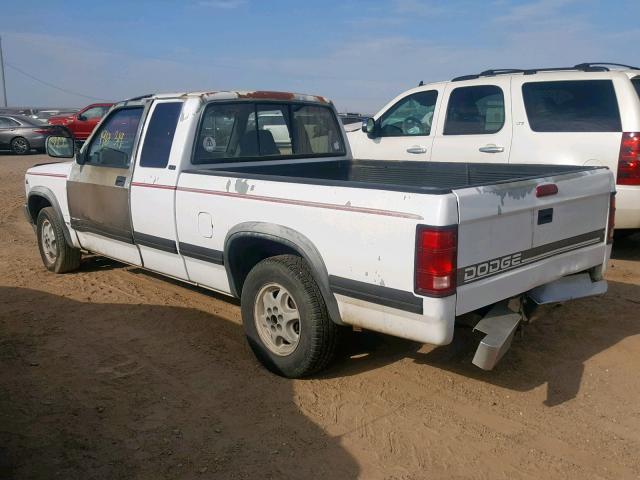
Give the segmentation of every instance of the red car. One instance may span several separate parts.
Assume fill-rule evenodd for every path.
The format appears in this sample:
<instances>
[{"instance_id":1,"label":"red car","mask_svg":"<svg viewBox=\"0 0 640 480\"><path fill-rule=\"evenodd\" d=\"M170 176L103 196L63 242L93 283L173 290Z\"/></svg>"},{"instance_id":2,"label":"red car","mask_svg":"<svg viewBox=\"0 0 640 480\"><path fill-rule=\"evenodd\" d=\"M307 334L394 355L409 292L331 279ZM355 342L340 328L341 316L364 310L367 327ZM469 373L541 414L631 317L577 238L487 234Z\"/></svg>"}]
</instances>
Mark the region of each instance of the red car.
<instances>
[{"instance_id":1,"label":"red car","mask_svg":"<svg viewBox=\"0 0 640 480\"><path fill-rule=\"evenodd\" d=\"M85 141L102 118L109 110L114 103L95 103L88 106L73 115L50 117L47 122L51 125L63 126L67 128L76 140Z\"/></svg>"}]
</instances>

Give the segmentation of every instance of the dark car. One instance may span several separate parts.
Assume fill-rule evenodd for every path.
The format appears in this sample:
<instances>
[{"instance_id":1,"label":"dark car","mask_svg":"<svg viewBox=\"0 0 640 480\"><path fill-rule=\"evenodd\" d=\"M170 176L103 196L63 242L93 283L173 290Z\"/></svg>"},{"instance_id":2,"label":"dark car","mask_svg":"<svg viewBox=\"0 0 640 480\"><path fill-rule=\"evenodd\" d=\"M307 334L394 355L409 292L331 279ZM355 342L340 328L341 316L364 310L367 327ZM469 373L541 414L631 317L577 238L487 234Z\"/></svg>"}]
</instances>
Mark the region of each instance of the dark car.
<instances>
[{"instance_id":1,"label":"dark car","mask_svg":"<svg viewBox=\"0 0 640 480\"><path fill-rule=\"evenodd\" d=\"M52 131L53 127L41 121L18 115L12 115L0 114L0 150L9 150L16 154L26 154L33 150L41 151L45 151L45 141L47 137Z\"/></svg>"}]
</instances>

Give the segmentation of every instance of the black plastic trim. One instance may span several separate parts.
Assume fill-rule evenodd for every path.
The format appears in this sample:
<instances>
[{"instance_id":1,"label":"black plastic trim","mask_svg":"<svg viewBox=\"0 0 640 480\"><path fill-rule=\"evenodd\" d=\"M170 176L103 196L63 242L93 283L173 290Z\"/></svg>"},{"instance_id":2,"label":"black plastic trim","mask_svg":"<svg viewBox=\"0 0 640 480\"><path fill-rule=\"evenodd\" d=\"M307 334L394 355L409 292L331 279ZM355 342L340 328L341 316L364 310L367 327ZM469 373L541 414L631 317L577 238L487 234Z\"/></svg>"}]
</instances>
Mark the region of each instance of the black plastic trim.
<instances>
[{"instance_id":1,"label":"black plastic trim","mask_svg":"<svg viewBox=\"0 0 640 480\"><path fill-rule=\"evenodd\" d=\"M180 242L179 247L180 254L184 256L220 265L224 265L224 253L221 251L207 248L191 244Z\"/></svg>"},{"instance_id":2,"label":"black plastic trim","mask_svg":"<svg viewBox=\"0 0 640 480\"><path fill-rule=\"evenodd\" d=\"M135 243L144 246L152 248L170 253L177 254L178 252L175 240L168 239L134 231L134 239Z\"/></svg>"},{"instance_id":3,"label":"black plastic trim","mask_svg":"<svg viewBox=\"0 0 640 480\"><path fill-rule=\"evenodd\" d=\"M358 281L341 277L330 275L329 280L330 288L334 293L381 305L417 314L423 314L423 299L415 296L412 292L405 291Z\"/></svg>"}]
</instances>

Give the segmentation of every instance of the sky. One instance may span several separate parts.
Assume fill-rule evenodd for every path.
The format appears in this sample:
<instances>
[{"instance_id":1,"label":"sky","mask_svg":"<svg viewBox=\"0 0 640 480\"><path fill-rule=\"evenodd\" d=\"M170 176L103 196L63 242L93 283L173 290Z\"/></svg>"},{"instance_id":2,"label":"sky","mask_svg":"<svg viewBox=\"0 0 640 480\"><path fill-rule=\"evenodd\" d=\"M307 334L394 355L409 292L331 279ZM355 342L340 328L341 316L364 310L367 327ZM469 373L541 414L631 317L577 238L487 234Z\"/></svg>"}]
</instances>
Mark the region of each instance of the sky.
<instances>
[{"instance_id":1,"label":"sky","mask_svg":"<svg viewBox=\"0 0 640 480\"><path fill-rule=\"evenodd\" d=\"M424 82L438 81L491 68L524 68L573 65L584 61L604 61L640 65L640 0L549 0L391 0L387 1L333 0L214 0L77 2L23 1L1 0L0 29L4 53L8 103L15 106L60 106L79 107L100 100L119 100L149 93L210 90L280 90L323 95L333 100L339 111L374 113L400 92Z\"/></svg>"}]
</instances>

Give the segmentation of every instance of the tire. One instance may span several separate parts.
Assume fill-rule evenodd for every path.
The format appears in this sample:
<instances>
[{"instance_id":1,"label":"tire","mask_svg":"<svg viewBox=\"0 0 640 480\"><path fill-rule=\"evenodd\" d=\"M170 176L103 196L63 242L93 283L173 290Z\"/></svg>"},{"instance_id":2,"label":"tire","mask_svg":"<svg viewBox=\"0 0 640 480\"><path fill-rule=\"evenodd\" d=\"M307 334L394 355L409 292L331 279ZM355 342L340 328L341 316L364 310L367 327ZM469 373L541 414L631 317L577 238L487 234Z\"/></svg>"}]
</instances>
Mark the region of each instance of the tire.
<instances>
[{"instance_id":1,"label":"tire","mask_svg":"<svg viewBox=\"0 0 640 480\"><path fill-rule=\"evenodd\" d=\"M53 207L45 207L39 213L37 219L37 235L39 250L43 263L48 270L57 273L64 273L73 271L78 269L80 265L81 253L79 249L69 246L66 241L64 236L62 222L58 215Z\"/></svg>"},{"instance_id":2,"label":"tire","mask_svg":"<svg viewBox=\"0 0 640 480\"><path fill-rule=\"evenodd\" d=\"M259 361L272 372L288 378L298 378L310 375L324 369L334 357L340 329L329 317L324 300L306 262L300 257L293 255L281 255L263 260L250 271L244 283L241 296L241 308L243 325L248 342ZM296 342L296 326L294 309L298 314ZM269 305L274 307L271 311Z\"/></svg>"},{"instance_id":3,"label":"tire","mask_svg":"<svg viewBox=\"0 0 640 480\"><path fill-rule=\"evenodd\" d=\"M31 147L27 139L23 137L16 137L11 140L10 145L13 153L19 155L24 155L30 153Z\"/></svg>"}]
</instances>

